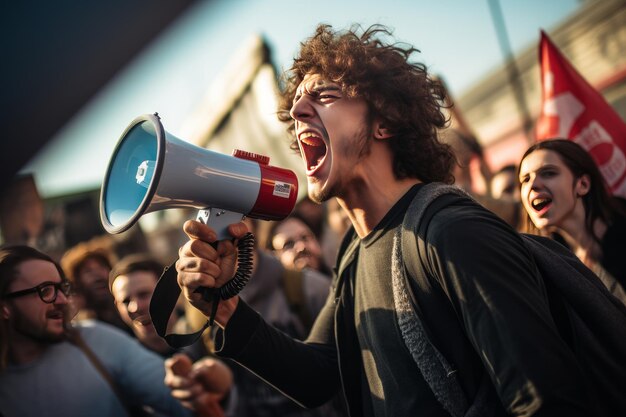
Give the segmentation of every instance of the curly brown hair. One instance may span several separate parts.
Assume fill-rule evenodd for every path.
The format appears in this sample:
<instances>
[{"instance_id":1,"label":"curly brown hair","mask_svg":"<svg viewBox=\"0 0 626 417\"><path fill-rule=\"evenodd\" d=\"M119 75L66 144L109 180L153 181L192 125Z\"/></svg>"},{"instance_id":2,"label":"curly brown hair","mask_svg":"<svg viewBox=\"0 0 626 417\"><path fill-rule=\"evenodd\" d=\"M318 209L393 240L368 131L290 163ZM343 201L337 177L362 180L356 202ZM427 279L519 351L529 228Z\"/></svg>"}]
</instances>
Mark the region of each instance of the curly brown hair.
<instances>
[{"instance_id":1,"label":"curly brown hair","mask_svg":"<svg viewBox=\"0 0 626 417\"><path fill-rule=\"evenodd\" d=\"M438 130L446 127L448 120L442 111L445 106L445 89L438 81L430 77L424 64L410 62L411 55L421 52L410 45L399 43L386 43L382 38L392 37L392 31L381 25L373 25L364 30L358 25L353 25L348 31L334 31L330 25L320 24L313 36L302 43L299 56L295 58L292 68L283 75L283 89L279 107L279 120L289 123L288 130L293 133L295 124L289 114L297 88L307 73L315 73L341 85L345 96L352 98L360 97L368 103L370 114L381 118L395 136L389 141L394 155L394 173L397 178L417 178L425 182L438 181L452 183L454 179L451 173L451 167L455 161L453 153L449 146L439 141ZM297 142L294 137L290 147L298 152Z\"/></svg>"}]
</instances>

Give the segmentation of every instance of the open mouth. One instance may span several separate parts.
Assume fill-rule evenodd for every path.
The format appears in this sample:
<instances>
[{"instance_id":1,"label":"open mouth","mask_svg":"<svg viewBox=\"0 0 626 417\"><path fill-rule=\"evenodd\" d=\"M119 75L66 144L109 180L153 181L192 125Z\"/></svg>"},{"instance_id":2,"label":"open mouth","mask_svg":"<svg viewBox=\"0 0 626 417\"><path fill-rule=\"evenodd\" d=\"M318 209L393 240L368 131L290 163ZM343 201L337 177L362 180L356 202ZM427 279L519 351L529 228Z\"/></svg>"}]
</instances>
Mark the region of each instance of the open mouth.
<instances>
[{"instance_id":1,"label":"open mouth","mask_svg":"<svg viewBox=\"0 0 626 417\"><path fill-rule=\"evenodd\" d=\"M108 286L108 281L98 280L90 285L91 291L96 294L101 295L104 293L110 295L110 292Z\"/></svg>"},{"instance_id":2,"label":"open mouth","mask_svg":"<svg viewBox=\"0 0 626 417\"><path fill-rule=\"evenodd\" d=\"M326 143L314 132L302 132L299 136L300 145L304 159L306 163L307 176L313 174L324 161L327 151Z\"/></svg>"},{"instance_id":3,"label":"open mouth","mask_svg":"<svg viewBox=\"0 0 626 417\"><path fill-rule=\"evenodd\" d=\"M302 252L295 256L294 261L305 260L307 260L311 258L312 257L311 254L305 251Z\"/></svg>"},{"instance_id":4,"label":"open mouth","mask_svg":"<svg viewBox=\"0 0 626 417\"><path fill-rule=\"evenodd\" d=\"M64 319L65 316L63 311L59 309L55 309L48 312L46 315L47 318L52 319L58 320L59 319Z\"/></svg>"},{"instance_id":5,"label":"open mouth","mask_svg":"<svg viewBox=\"0 0 626 417\"><path fill-rule=\"evenodd\" d=\"M538 212L540 212L547 208L552 202L552 199L548 198L536 198L531 201L531 205L534 210Z\"/></svg>"},{"instance_id":6,"label":"open mouth","mask_svg":"<svg viewBox=\"0 0 626 417\"><path fill-rule=\"evenodd\" d=\"M133 323L138 326L148 326L152 324L152 323L151 319L149 315L142 315L138 317L134 319L133 318Z\"/></svg>"}]
</instances>

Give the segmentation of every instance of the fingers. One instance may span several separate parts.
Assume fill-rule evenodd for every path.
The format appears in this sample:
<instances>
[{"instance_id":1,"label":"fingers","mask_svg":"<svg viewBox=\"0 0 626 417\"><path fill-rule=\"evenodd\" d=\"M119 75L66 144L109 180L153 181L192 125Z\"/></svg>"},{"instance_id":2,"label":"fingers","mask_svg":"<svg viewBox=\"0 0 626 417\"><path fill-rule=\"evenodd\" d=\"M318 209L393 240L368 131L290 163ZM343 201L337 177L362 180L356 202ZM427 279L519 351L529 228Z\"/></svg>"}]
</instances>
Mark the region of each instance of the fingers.
<instances>
[{"instance_id":1,"label":"fingers","mask_svg":"<svg viewBox=\"0 0 626 417\"><path fill-rule=\"evenodd\" d=\"M199 221L189 220L185 222L183 229L190 239L179 249L179 258L176 263L177 281L186 299L196 308L208 316L212 310L210 300L203 300L202 295L197 291L199 287L210 288L218 288L223 286L234 276L237 262L237 249L234 242L228 239L217 242L217 236L214 230ZM243 237L248 231L247 226L243 223L229 225L229 232L236 238ZM232 312L228 311L225 315L227 321Z\"/></svg>"},{"instance_id":2,"label":"fingers","mask_svg":"<svg viewBox=\"0 0 626 417\"><path fill-rule=\"evenodd\" d=\"M210 243L217 240L217 233L207 225L196 220L187 220L183 226L183 230L190 239L198 239ZM242 222L228 225L228 231L233 238L238 239L244 236L248 231L248 227Z\"/></svg>"},{"instance_id":3,"label":"fingers","mask_svg":"<svg viewBox=\"0 0 626 417\"><path fill-rule=\"evenodd\" d=\"M249 230L245 223L241 222L239 223L229 225L228 230L228 231L233 238L238 239L243 237Z\"/></svg>"},{"instance_id":4,"label":"fingers","mask_svg":"<svg viewBox=\"0 0 626 417\"><path fill-rule=\"evenodd\" d=\"M171 389L171 395L175 398L180 401L183 406L194 411L197 416L208 417L224 417L225 415L219 401L225 394L225 392L216 392L208 389L195 377L196 371L192 368L202 368L212 373L215 377L222 378L222 371L219 365L226 366L220 361L210 358L193 365L191 360L186 354L175 354L170 358L166 359L164 364L166 372L164 383ZM232 382L232 377L228 384L228 390Z\"/></svg>"},{"instance_id":5,"label":"fingers","mask_svg":"<svg viewBox=\"0 0 626 417\"><path fill-rule=\"evenodd\" d=\"M197 381L201 383L205 390L217 394L224 395L228 393L232 387L233 381L232 371L221 361L217 359L208 357L196 362L193 366L193 370L190 375Z\"/></svg>"},{"instance_id":6,"label":"fingers","mask_svg":"<svg viewBox=\"0 0 626 417\"><path fill-rule=\"evenodd\" d=\"M164 365L166 374L164 380L165 385L174 390L182 389L186 389L196 382L190 377L190 372L192 368L191 360L185 355L181 354L177 354L165 360Z\"/></svg>"},{"instance_id":7,"label":"fingers","mask_svg":"<svg viewBox=\"0 0 626 417\"><path fill-rule=\"evenodd\" d=\"M191 239L199 239L209 243L213 242L218 239L215 231L205 224L201 222L194 220L187 220L183 226L183 230L187 235Z\"/></svg>"},{"instance_id":8,"label":"fingers","mask_svg":"<svg viewBox=\"0 0 626 417\"><path fill-rule=\"evenodd\" d=\"M237 256L237 251L235 245L230 241L220 241L216 248L205 242L198 240L190 240L183 246L179 252L179 259L176 264L176 268L178 273L178 280L181 287L188 287L193 291L199 286L203 286L211 288L222 285L226 282L231 279L234 274Z\"/></svg>"},{"instance_id":9,"label":"fingers","mask_svg":"<svg viewBox=\"0 0 626 417\"><path fill-rule=\"evenodd\" d=\"M192 362L190 358L184 354L178 353L169 358L165 362L165 366L170 368L175 375L183 376L187 376L191 372L192 368Z\"/></svg>"}]
</instances>

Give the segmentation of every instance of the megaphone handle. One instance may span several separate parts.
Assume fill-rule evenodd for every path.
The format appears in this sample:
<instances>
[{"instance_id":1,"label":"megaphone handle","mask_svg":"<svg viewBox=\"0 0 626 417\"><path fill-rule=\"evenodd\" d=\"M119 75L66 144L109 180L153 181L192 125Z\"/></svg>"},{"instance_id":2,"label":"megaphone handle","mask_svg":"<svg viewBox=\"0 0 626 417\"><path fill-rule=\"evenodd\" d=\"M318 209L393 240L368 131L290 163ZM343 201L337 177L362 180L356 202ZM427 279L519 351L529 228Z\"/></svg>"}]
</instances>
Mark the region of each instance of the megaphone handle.
<instances>
[{"instance_id":1,"label":"megaphone handle","mask_svg":"<svg viewBox=\"0 0 626 417\"><path fill-rule=\"evenodd\" d=\"M238 252L237 255L238 266L234 277L221 287L217 288L199 287L196 292L202 292L202 297L205 301L213 303L208 324L209 327L213 325L214 320L220 300L225 300L231 298L239 293L245 286L251 277L253 266L253 256L255 241L253 233L246 233L237 243ZM211 244L215 247L218 243L217 241Z\"/></svg>"},{"instance_id":2,"label":"megaphone handle","mask_svg":"<svg viewBox=\"0 0 626 417\"><path fill-rule=\"evenodd\" d=\"M244 217L244 215L240 213L218 208L208 208L199 210L196 220L208 225L216 232L218 241L232 238L227 231L229 225L240 222Z\"/></svg>"},{"instance_id":3,"label":"megaphone handle","mask_svg":"<svg viewBox=\"0 0 626 417\"><path fill-rule=\"evenodd\" d=\"M248 233L238 242L238 268L234 277L223 286L217 289L213 288L201 287L196 291L201 292L204 300L212 303L212 309L209 319L209 326L212 326L220 300L224 300L232 297L240 292L249 280L252 269L252 253L254 246L254 238L252 234ZM243 214L227 210L216 208L208 208L199 211L196 220L208 225L217 233L218 240L211 244L216 248L219 241L230 238L227 228L231 224L236 223L242 220L244 216Z\"/></svg>"}]
</instances>

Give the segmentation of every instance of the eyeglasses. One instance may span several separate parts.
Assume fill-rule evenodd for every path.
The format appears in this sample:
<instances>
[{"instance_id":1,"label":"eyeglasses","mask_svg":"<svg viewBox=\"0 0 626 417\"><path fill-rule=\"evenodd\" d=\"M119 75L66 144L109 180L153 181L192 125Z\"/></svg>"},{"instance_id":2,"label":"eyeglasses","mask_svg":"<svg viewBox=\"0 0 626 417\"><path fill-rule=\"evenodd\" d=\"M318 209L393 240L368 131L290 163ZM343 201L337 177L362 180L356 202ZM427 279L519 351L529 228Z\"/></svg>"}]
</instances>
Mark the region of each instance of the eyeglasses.
<instances>
[{"instance_id":1,"label":"eyeglasses","mask_svg":"<svg viewBox=\"0 0 626 417\"><path fill-rule=\"evenodd\" d=\"M32 288L22 290L7 294L5 294L3 298L15 298L33 293L37 293L42 301L46 303L53 303L56 301L59 289L66 297L72 295L72 285L69 281L65 280L59 283L53 282L44 282Z\"/></svg>"}]
</instances>

